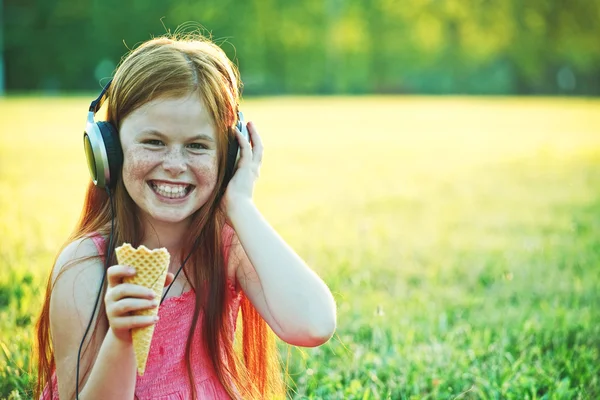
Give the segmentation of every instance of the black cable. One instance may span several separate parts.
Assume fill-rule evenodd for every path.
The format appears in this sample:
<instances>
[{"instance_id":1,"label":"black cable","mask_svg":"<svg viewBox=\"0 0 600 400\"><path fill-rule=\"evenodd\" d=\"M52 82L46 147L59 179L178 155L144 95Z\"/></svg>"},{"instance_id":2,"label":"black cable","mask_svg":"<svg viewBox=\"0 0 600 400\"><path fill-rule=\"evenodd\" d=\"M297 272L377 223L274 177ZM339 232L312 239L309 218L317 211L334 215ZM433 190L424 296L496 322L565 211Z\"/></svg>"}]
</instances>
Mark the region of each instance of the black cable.
<instances>
[{"instance_id":1,"label":"black cable","mask_svg":"<svg viewBox=\"0 0 600 400\"><path fill-rule=\"evenodd\" d=\"M97 296L92 314L89 321L85 332L79 347L77 360L76 381L76 399L79 400L79 381L80 361L82 348L85 340L91 327L99 302L102 293L102 289L105 281L109 262L113 251L114 241L114 222L115 218L114 205L114 201L110 189L106 186L106 190L108 194L111 212L111 226L109 238L109 243L105 257L105 266L101 283Z\"/></svg>"},{"instance_id":2,"label":"black cable","mask_svg":"<svg viewBox=\"0 0 600 400\"><path fill-rule=\"evenodd\" d=\"M161 303L161 306L166 297L168 292L172 286L175 282L179 274L188 260L191 256L199 243L200 239L199 236L195 241L190 252L184 260L182 264L179 268L174 277L173 280L167 288L161 299L160 305Z\"/></svg>"}]
</instances>

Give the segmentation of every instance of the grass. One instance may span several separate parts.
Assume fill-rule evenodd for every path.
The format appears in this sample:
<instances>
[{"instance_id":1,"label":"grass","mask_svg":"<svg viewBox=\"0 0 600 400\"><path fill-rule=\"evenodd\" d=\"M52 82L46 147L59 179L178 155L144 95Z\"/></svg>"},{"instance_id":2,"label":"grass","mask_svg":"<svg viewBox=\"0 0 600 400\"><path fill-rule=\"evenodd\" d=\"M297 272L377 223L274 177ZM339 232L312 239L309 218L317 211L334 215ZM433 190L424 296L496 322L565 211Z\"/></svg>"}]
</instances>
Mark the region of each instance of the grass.
<instances>
[{"instance_id":1,"label":"grass","mask_svg":"<svg viewBox=\"0 0 600 400\"><path fill-rule=\"evenodd\" d=\"M289 350L290 397L297 399L591 399L600 398L600 190L600 100L563 99L373 97L369 98L262 98L247 100L243 106L246 116L257 123L267 149L255 200L261 210L286 240L329 283L338 303L338 331L329 343L317 349L281 348L284 359ZM80 140L89 97L0 99L0 383L0 398L29 398L34 371L30 370L33 325L54 256L78 217L88 176Z\"/></svg>"}]
</instances>

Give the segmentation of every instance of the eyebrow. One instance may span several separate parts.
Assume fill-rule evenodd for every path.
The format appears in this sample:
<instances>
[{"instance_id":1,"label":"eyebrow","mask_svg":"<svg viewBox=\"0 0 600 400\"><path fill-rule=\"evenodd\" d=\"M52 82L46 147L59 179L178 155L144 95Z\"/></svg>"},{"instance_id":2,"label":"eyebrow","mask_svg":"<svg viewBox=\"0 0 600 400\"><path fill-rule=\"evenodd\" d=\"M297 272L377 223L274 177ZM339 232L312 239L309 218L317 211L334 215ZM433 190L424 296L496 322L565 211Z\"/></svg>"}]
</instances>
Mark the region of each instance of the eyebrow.
<instances>
[{"instance_id":1,"label":"eyebrow","mask_svg":"<svg viewBox=\"0 0 600 400\"><path fill-rule=\"evenodd\" d=\"M167 139L166 135L156 130L152 129L145 129L147 130L142 130L139 135L153 135L158 137L164 140ZM194 136L187 139L189 141L193 141L202 140L210 142L214 142L214 138L208 135L204 134L199 134Z\"/></svg>"}]
</instances>

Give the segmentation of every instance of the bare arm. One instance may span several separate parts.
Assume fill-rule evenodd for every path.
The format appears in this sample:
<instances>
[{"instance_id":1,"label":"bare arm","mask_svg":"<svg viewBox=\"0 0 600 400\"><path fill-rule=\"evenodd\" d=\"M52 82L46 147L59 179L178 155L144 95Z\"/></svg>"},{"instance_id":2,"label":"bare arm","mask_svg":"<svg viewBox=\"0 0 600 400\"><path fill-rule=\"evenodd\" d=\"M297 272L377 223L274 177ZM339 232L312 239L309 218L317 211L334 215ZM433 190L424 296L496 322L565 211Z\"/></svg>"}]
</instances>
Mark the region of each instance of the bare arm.
<instances>
[{"instance_id":1,"label":"bare arm","mask_svg":"<svg viewBox=\"0 0 600 400\"><path fill-rule=\"evenodd\" d=\"M55 355L60 399L75 399L76 377L78 350L94 306L102 278L104 266L99 258L85 258L97 255L97 251L91 239L82 239L68 245L58 258L53 276L55 284L52 292L50 306L50 324ZM98 311L85 341L79 365L80 376L79 399L133 399L136 380L136 364L130 335L123 335L132 327L149 325L149 321L136 317L131 317L126 327L119 325L120 339L115 333L114 326L115 316L110 326L106 318L101 319L94 334ZM100 301L105 301L107 306L107 314L114 316L117 310L121 315L121 319L133 309L148 308L151 302L143 297L148 294L142 286L119 284L121 293L115 293L114 287L124 276L126 268L122 266L112 266L108 272L109 287L106 299L101 297ZM122 300L117 305L116 299ZM108 299L112 292L112 298Z\"/></svg>"},{"instance_id":2,"label":"bare arm","mask_svg":"<svg viewBox=\"0 0 600 400\"><path fill-rule=\"evenodd\" d=\"M247 126L252 144L236 129L236 135L241 151L241 156L235 173L228 185L223 201L228 217L236 232L238 240L233 243L242 243L232 248L234 257L230 257L230 271L235 269L235 274L243 290L257 310L277 335L283 340L293 345L310 347L317 346L327 341L334 333L336 326L336 305L329 288L304 262L267 222L252 201L254 183L258 177L263 153L262 142L254 124L249 122Z\"/></svg>"},{"instance_id":3,"label":"bare arm","mask_svg":"<svg viewBox=\"0 0 600 400\"><path fill-rule=\"evenodd\" d=\"M237 263L236 275L242 288L257 310L277 335L283 340L293 345L309 347L318 346L325 342L333 335L336 324L336 307L332 294L327 286L286 243L268 223L251 201L239 201L230 210L230 218L242 246L233 246L235 256L232 261Z\"/></svg>"}]
</instances>

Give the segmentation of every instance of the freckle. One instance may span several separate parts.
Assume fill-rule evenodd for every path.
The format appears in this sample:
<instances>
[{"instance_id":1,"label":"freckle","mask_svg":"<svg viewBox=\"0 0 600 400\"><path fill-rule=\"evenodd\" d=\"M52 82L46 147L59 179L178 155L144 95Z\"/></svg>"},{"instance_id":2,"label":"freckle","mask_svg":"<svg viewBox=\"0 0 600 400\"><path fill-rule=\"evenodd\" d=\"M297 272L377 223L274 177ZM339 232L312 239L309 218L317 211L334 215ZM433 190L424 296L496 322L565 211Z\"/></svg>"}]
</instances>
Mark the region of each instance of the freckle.
<instances>
[{"instance_id":1,"label":"freckle","mask_svg":"<svg viewBox=\"0 0 600 400\"><path fill-rule=\"evenodd\" d=\"M149 164L156 163L156 160L152 160L152 155L148 154L143 149L133 148L126 151L124 159L124 171L132 175L136 175L141 173L145 173L148 169Z\"/></svg>"}]
</instances>

